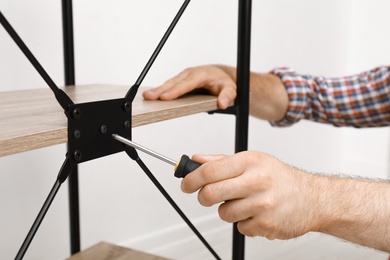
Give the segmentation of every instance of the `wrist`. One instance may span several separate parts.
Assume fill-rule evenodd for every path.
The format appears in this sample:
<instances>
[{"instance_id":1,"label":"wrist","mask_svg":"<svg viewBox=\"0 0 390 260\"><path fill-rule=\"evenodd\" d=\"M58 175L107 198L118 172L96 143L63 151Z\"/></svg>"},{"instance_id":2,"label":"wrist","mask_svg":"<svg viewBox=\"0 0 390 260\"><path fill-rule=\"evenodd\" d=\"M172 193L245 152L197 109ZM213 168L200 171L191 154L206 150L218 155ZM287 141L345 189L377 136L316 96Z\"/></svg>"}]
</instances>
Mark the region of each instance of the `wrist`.
<instances>
[{"instance_id":1,"label":"wrist","mask_svg":"<svg viewBox=\"0 0 390 260\"><path fill-rule=\"evenodd\" d=\"M288 95L285 87L283 83L279 77L275 75L271 74L261 73L251 73L251 87L250 91L251 95L250 108L251 115L265 120L272 121L278 121L282 120L285 116L287 112L289 101Z\"/></svg>"},{"instance_id":2,"label":"wrist","mask_svg":"<svg viewBox=\"0 0 390 260\"><path fill-rule=\"evenodd\" d=\"M300 190L300 195L301 205L305 205L304 211L302 216L306 222L306 232L323 232L321 231L328 223L329 217L329 213L332 209L328 209L328 199L325 193L330 190L329 185L330 185L329 181L326 177L306 172L302 170L296 169L300 182L298 186Z\"/></svg>"},{"instance_id":3,"label":"wrist","mask_svg":"<svg viewBox=\"0 0 390 260\"><path fill-rule=\"evenodd\" d=\"M346 237L346 230L358 230L360 226L370 225L371 219L367 217L367 201L365 201L365 188L368 182L345 177L329 176L318 176L317 181L317 189L321 195L319 198L320 209L318 219L319 219L318 226L316 231L351 240L350 238Z\"/></svg>"},{"instance_id":4,"label":"wrist","mask_svg":"<svg viewBox=\"0 0 390 260\"><path fill-rule=\"evenodd\" d=\"M311 231L318 232L326 233L336 220L335 217L335 209L333 206L337 203L333 200L335 199L334 185L336 184L332 177L324 176L313 174L309 174L309 184L311 191L312 196L310 196L312 200L312 205L315 205L314 208L313 220L311 228Z\"/></svg>"},{"instance_id":5,"label":"wrist","mask_svg":"<svg viewBox=\"0 0 390 260\"><path fill-rule=\"evenodd\" d=\"M236 68L230 66L224 65L214 65L217 67L222 70L235 82L236 82Z\"/></svg>"}]
</instances>

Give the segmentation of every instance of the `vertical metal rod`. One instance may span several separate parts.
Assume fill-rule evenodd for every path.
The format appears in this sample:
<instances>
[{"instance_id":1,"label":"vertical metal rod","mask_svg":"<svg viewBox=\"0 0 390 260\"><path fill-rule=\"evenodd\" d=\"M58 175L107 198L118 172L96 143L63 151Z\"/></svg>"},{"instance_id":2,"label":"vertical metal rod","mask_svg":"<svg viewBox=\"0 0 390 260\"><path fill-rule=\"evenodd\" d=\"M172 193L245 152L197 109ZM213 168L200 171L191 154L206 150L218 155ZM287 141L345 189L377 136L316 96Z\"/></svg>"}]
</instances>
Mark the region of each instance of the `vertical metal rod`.
<instances>
[{"instance_id":1,"label":"vertical metal rod","mask_svg":"<svg viewBox=\"0 0 390 260\"><path fill-rule=\"evenodd\" d=\"M237 67L237 86L238 88L236 102L236 125L235 148L235 152L240 152L248 149L248 139L249 117L249 98L250 76L250 58L251 36L251 26L252 0L239 0L238 29ZM245 237L238 232L237 225L236 222L233 226L233 254L232 258L235 260L240 260L245 258Z\"/></svg>"},{"instance_id":2,"label":"vertical metal rod","mask_svg":"<svg viewBox=\"0 0 390 260\"><path fill-rule=\"evenodd\" d=\"M74 50L73 25L73 15L72 0L62 0L63 38L64 60L64 66L65 86L75 85L75 73ZM78 168L79 167L75 166L70 174L68 179L69 201L70 234L70 249L72 255L80 251L80 225L79 202L79 191Z\"/></svg>"},{"instance_id":3,"label":"vertical metal rod","mask_svg":"<svg viewBox=\"0 0 390 260\"><path fill-rule=\"evenodd\" d=\"M75 85L75 75L74 48L73 25L73 13L72 0L62 0L62 7L63 29L63 38L64 60L65 85Z\"/></svg>"}]
</instances>

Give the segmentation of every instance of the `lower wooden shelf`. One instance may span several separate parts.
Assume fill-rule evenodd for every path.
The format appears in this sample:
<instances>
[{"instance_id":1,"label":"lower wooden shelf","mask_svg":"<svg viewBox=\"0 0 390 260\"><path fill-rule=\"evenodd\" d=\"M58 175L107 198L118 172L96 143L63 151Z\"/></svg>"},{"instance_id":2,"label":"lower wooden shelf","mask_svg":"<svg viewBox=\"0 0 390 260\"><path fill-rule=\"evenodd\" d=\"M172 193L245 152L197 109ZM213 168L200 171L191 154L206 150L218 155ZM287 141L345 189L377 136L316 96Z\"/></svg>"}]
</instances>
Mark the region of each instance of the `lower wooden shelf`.
<instances>
[{"instance_id":1,"label":"lower wooden shelf","mask_svg":"<svg viewBox=\"0 0 390 260\"><path fill-rule=\"evenodd\" d=\"M105 242L101 242L83 251L78 253L67 259L68 260L126 260L130 259L143 260L168 260L162 257L153 255L139 251L130 249L124 247L118 246Z\"/></svg>"}]
</instances>

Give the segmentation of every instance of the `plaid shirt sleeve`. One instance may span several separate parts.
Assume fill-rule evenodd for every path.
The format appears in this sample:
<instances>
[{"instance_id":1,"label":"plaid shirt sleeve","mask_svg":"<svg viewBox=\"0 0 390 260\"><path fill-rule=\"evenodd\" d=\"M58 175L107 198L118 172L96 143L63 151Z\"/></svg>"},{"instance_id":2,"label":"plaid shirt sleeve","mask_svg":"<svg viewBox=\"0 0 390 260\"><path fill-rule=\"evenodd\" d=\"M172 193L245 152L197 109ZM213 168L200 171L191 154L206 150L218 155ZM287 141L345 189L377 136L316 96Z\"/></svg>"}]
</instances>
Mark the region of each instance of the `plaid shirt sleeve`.
<instances>
[{"instance_id":1,"label":"plaid shirt sleeve","mask_svg":"<svg viewBox=\"0 0 390 260\"><path fill-rule=\"evenodd\" d=\"M298 74L289 68L277 68L269 73L279 76L286 88L289 98L288 110L285 116L281 121L270 123L275 126L289 126L303 119L340 126L367 127L390 126L390 66L382 66L360 74L346 77L334 78L317 77Z\"/></svg>"}]
</instances>

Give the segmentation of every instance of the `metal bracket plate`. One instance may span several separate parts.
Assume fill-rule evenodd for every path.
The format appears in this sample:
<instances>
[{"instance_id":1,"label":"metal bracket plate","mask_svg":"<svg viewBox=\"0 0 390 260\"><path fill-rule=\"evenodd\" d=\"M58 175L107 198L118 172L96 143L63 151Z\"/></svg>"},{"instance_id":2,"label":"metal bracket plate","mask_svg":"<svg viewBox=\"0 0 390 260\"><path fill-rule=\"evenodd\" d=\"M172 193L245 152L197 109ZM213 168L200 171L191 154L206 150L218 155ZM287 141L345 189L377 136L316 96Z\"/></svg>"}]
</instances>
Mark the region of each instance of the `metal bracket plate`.
<instances>
[{"instance_id":1,"label":"metal bracket plate","mask_svg":"<svg viewBox=\"0 0 390 260\"><path fill-rule=\"evenodd\" d=\"M67 111L68 123L68 139L70 160L76 164L102 157L119 152L124 151L125 147L120 143L116 141L112 138L112 134L117 134L131 139L131 129L132 125L131 120L132 104L130 99L119 99L77 104L73 104L69 106Z\"/></svg>"}]
</instances>

